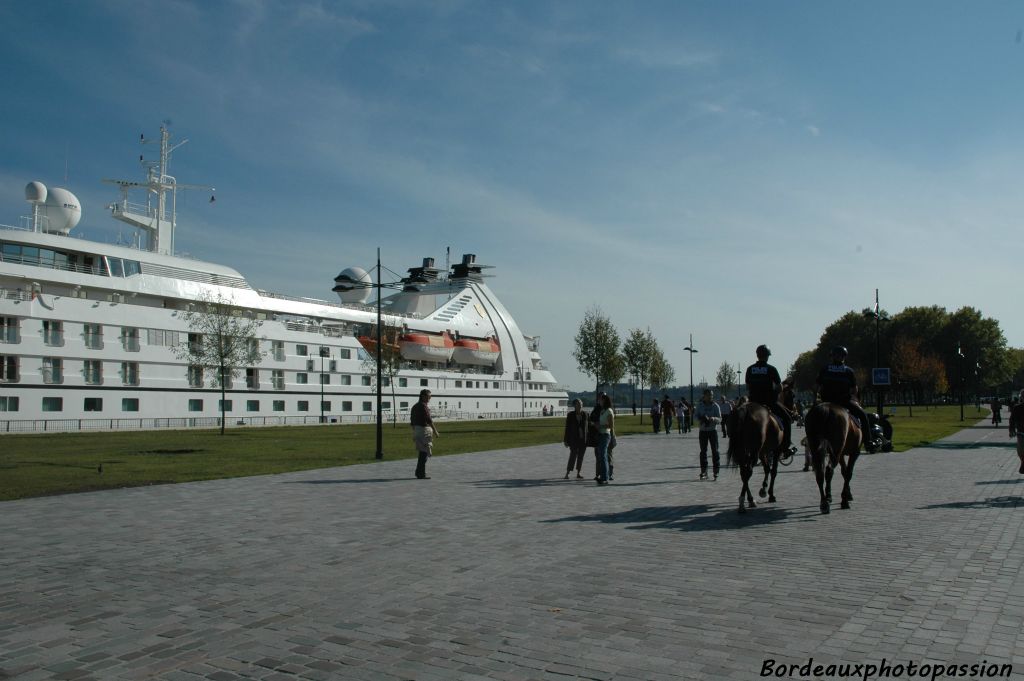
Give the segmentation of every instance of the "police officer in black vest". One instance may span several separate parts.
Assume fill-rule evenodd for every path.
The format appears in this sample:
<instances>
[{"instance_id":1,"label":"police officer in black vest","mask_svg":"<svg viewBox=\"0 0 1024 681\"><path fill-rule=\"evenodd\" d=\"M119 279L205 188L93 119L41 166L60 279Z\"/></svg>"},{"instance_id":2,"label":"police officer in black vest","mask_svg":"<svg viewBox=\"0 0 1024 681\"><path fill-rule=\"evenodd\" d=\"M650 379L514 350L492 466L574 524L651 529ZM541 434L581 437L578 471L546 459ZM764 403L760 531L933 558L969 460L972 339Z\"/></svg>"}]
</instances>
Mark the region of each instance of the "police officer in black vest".
<instances>
[{"instance_id":1,"label":"police officer in black vest","mask_svg":"<svg viewBox=\"0 0 1024 681\"><path fill-rule=\"evenodd\" d=\"M823 368L819 373L817 379L817 390L820 400L843 406L859 420L864 442L869 452L875 448L870 444L871 432L871 425L866 414L856 400L858 392L856 377L853 370L844 363L849 352L842 346L835 346L831 352L831 363Z\"/></svg>"},{"instance_id":2,"label":"police officer in black vest","mask_svg":"<svg viewBox=\"0 0 1024 681\"><path fill-rule=\"evenodd\" d=\"M766 362L772 353L766 345L760 345L756 349L757 362L747 368L745 378L749 399L766 407L779 418L783 426L784 437L782 445L783 449L788 452L796 451L791 446L791 417L787 410L780 405L778 401L782 386L782 381L778 371L775 367Z\"/></svg>"}]
</instances>

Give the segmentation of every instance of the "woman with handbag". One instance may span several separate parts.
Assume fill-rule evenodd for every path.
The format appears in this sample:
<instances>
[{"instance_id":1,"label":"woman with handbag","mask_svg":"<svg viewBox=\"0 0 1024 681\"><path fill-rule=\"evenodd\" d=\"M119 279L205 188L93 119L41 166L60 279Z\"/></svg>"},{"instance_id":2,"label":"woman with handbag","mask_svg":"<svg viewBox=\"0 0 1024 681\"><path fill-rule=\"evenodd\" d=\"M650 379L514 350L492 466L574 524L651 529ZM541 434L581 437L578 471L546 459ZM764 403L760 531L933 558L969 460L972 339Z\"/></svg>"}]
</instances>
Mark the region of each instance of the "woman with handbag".
<instances>
[{"instance_id":1,"label":"woman with handbag","mask_svg":"<svg viewBox=\"0 0 1024 681\"><path fill-rule=\"evenodd\" d=\"M588 415L582 410L582 400L576 399L573 402L573 410L567 414L566 418L563 441L564 446L568 447L570 452L564 479L568 479L575 465L577 479L582 479L581 470L587 445L587 437L589 426Z\"/></svg>"}]
</instances>

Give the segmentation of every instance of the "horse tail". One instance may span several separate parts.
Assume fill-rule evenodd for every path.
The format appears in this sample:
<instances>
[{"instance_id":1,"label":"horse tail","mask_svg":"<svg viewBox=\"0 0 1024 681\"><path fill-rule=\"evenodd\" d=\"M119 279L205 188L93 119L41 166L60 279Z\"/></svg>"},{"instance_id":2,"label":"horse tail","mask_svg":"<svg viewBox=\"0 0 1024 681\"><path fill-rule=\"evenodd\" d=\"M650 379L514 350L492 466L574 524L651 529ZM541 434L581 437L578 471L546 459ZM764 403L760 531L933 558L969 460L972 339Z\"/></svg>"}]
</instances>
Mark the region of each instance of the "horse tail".
<instances>
[{"instance_id":1,"label":"horse tail","mask_svg":"<svg viewBox=\"0 0 1024 681\"><path fill-rule=\"evenodd\" d=\"M837 417L833 410L826 407L822 404L817 404L809 411L805 420L805 426L808 438L808 443L812 448L811 452L813 459L823 461L823 468L831 461L833 448L829 435L829 428L835 421Z\"/></svg>"}]
</instances>

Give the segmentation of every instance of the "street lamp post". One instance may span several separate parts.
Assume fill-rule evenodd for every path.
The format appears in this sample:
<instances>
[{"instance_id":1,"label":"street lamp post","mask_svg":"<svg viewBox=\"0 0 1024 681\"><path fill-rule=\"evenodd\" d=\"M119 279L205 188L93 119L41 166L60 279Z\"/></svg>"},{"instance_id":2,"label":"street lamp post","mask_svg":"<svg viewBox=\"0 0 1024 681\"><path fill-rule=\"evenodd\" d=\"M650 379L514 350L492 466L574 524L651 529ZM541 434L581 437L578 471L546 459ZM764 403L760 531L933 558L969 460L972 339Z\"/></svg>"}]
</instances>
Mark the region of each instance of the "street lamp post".
<instances>
[{"instance_id":1,"label":"street lamp post","mask_svg":"<svg viewBox=\"0 0 1024 681\"><path fill-rule=\"evenodd\" d=\"M963 385L964 381L963 372L963 364L964 356L960 342L958 341L957 349L958 363L957 361L958 369L959 397L960 409L960 421L964 421L964 396Z\"/></svg>"},{"instance_id":2,"label":"street lamp post","mask_svg":"<svg viewBox=\"0 0 1024 681\"><path fill-rule=\"evenodd\" d=\"M319 351L321 362L321 370L319 379L320 383L320 424L326 423L324 405L324 362L325 358L329 353L329 348L326 346L320 346Z\"/></svg>"},{"instance_id":3,"label":"street lamp post","mask_svg":"<svg viewBox=\"0 0 1024 681\"><path fill-rule=\"evenodd\" d=\"M873 311L869 310L865 310L865 316L869 318L874 318L876 330L875 336L876 336L875 368L880 368L880 323L890 321L889 316L881 311L879 303L879 289L876 288L876 299ZM879 416L883 415L884 399L884 386L878 385L874 385L874 381L872 381L873 386L877 394Z\"/></svg>"},{"instance_id":4,"label":"street lamp post","mask_svg":"<svg viewBox=\"0 0 1024 681\"><path fill-rule=\"evenodd\" d=\"M692 332L689 336L690 344L683 349L689 353L690 367L690 397L691 409L694 402L693 377L693 354L699 351L693 347Z\"/></svg>"},{"instance_id":5,"label":"street lamp post","mask_svg":"<svg viewBox=\"0 0 1024 681\"><path fill-rule=\"evenodd\" d=\"M743 382L743 372L740 364L738 362L737 367L737 400L741 397L742 393L741 393Z\"/></svg>"},{"instance_id":6,"label":"street lamp post","mask_svg":"<svg viewBox=\"0 0 1024 681\"><path fill-rule=\"evenodd\" d=\"M376 309L376 416L376 447L375 458L379 460L383 459L383 429L382 396L383 354L382 319L382 288L400 288L402 284L401 280L394 282L383 282L380 255L380 249L378 246L376 263L377 277L376 282L370 281L358 281L344 273L335 279L336 285L331 289L335 292L345 292L357 289L375 288L377 292Z\"/></svg>"}]
</instances>

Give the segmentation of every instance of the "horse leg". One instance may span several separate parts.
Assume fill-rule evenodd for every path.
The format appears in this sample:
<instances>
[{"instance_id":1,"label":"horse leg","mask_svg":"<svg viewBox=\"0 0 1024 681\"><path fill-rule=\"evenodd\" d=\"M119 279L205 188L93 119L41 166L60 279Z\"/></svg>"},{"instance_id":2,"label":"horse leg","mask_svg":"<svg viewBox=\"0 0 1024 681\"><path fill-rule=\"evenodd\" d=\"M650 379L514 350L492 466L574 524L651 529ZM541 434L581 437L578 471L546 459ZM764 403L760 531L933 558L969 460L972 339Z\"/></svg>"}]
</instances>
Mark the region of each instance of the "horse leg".
<instances>
[{"instance_id":1,"label":"horse leg","mask_svg":"<svg viewBox=\"0 0 1024 681\"><path fill-rule=\"evenodd\" d=\"M777 475L780 458L777 452L773 456L772 461L770 482L768 491L769 495L768 499L770 503L776 503L776 498L774 494L774 485Z\"/></svg>"},{"instance_id":2,"label":"horse leg","mask_svg":"<svg viewBox=\"0 0 1024 681\"><path fill-rule=\"evenodd\" d=\"M766 459L762 459L761 462L764 474L764 478L761 486L759 492L759 497L763 499L767 496L767 490L769 478L769 464Z\"/></svg>"},{"instance_id":3,"label":"horse leg","mask_svg":"<svg viewBox=\"0 0 1024 681\"><path fill-rule=\"evenodd\" d=\"M742 482L741 489L738 501L738 513L745 513L745 508L744 504L745 496L749 493L747 484L750 476L749 467L745 462L740 465L741 480Z\"/></svg>"},{"instance_id":4,"label":"horse leg","mask_svg":"<svg viewBox=\"0 0 1024 681\"><path fill-rule=\"evenodd\" d=\"M825 471L823 470L825 462L815 461L814 471L817 485L819 490L820 500L820 510L822 514L826 514L830 513L830 503L826 495L824 486L825 476Z\"/></svg>"},{"instance_id":5,"label":"horse leg","mask_svg":"<svg viewBox=\"0 0 1024 681\"><path fill-rule=\"evenodd\" d=\"M842 470L842 474L844 479L844 486L841 497L841 507L844 509L850 509L850 502L854 499L850 487L850 482L852 478L854 465L858 454L852 454L849 458Z\"/></svg>"}]
</instances>

